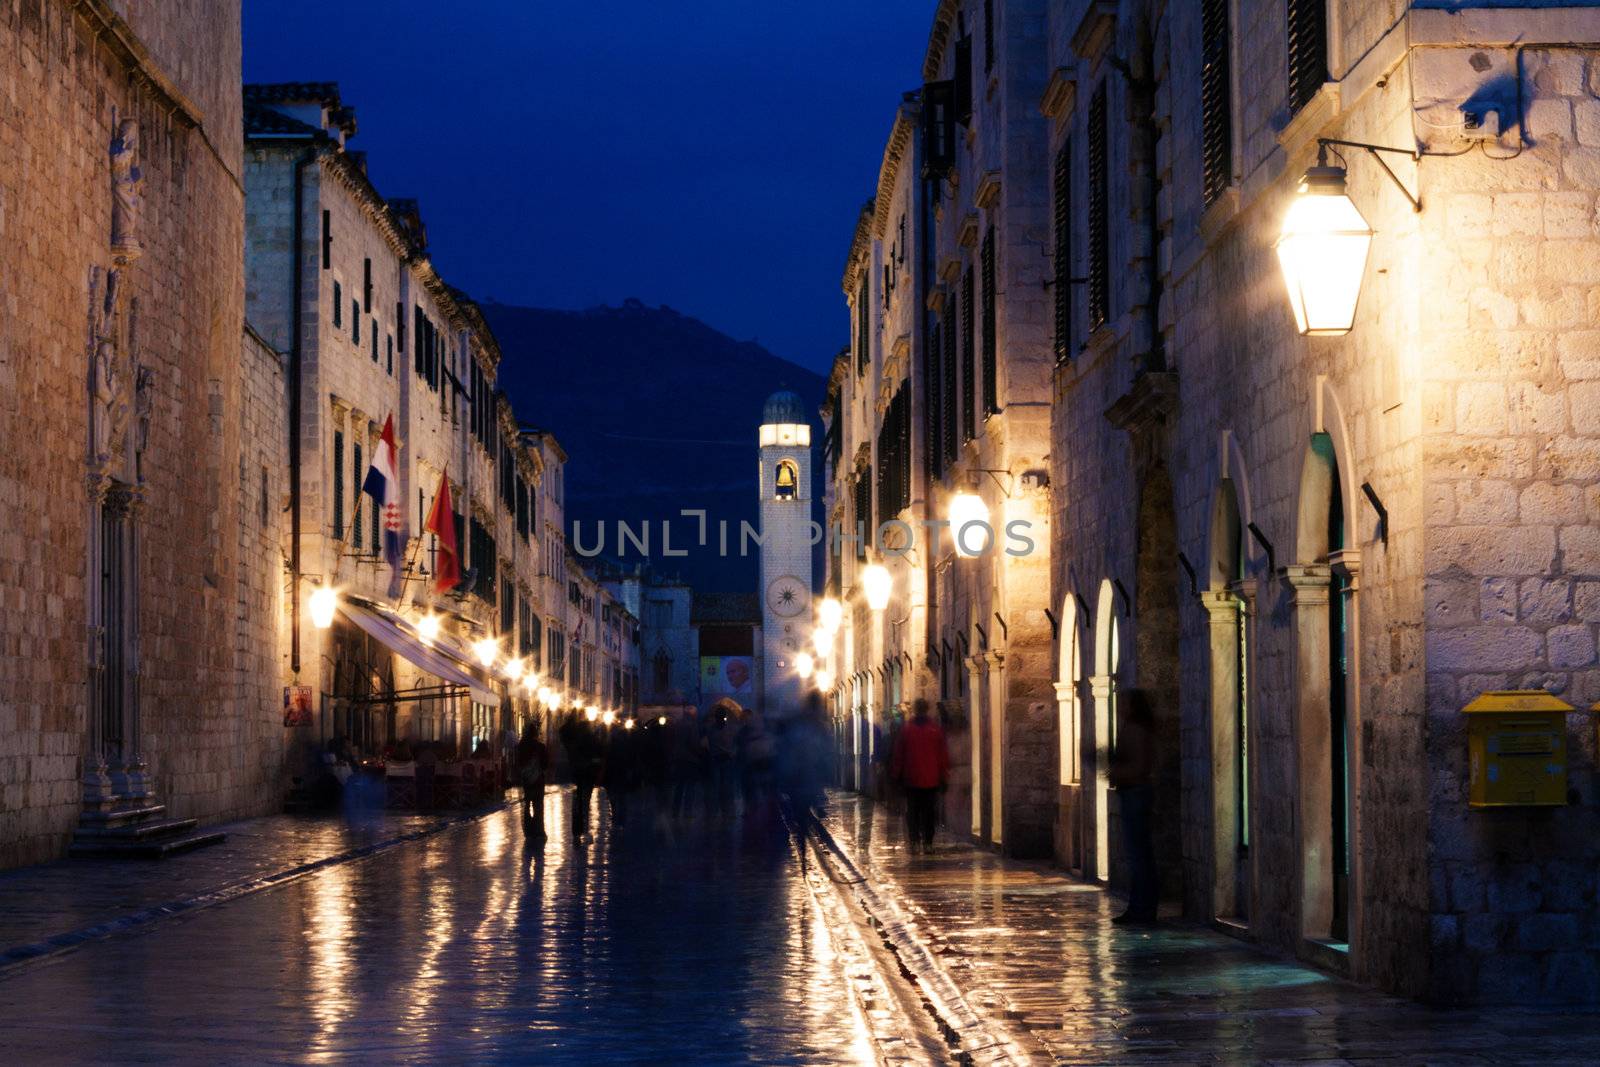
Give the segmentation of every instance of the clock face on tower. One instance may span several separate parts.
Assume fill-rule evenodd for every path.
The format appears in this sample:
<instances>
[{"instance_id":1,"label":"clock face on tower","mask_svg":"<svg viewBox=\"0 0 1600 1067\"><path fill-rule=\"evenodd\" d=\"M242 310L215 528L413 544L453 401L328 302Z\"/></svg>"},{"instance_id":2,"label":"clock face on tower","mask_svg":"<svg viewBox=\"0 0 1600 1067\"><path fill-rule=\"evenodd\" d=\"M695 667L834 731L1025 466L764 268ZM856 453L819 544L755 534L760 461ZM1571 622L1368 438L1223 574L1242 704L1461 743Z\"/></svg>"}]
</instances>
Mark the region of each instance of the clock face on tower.
<instances>
[{"instance_id":1,"label":"clock face on tower","mask_svg":"<svg viewBox=\"0 0 1600 1067\"><path fill-rule=\"evenodd\" d=\"M808 592L805 586L798 578L791 576L782 576L772 581L767 591L767 604L770 611L781 617L794 617L807 608Z\"/></svg>"}]
</instances>

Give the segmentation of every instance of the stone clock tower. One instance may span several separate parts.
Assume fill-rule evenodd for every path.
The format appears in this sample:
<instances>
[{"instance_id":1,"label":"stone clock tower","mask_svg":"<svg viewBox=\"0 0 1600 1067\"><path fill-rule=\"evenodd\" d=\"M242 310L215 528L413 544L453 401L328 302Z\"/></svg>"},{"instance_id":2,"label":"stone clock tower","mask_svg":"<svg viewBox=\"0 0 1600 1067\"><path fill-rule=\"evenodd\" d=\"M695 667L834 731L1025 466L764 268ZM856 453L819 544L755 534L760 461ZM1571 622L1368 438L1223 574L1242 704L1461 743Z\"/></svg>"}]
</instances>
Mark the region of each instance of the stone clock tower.
<instances>
[{"instance_id":1,"label":"stone clock tower","mask_svg":"<svg viewBox=\"0 0 1600 1067\"><path fill-rule=\"evenodd\" d=\"M783 717L799 711L803 688L794 668L795 655L809 646L812 626L812 548L810 538L812 502L811 425L803 400L793 392L776 392L766 402L759 432L759 473L761 550L760 569L762 612L762 710L768 717Z\"/></svg>"}]
</instances>

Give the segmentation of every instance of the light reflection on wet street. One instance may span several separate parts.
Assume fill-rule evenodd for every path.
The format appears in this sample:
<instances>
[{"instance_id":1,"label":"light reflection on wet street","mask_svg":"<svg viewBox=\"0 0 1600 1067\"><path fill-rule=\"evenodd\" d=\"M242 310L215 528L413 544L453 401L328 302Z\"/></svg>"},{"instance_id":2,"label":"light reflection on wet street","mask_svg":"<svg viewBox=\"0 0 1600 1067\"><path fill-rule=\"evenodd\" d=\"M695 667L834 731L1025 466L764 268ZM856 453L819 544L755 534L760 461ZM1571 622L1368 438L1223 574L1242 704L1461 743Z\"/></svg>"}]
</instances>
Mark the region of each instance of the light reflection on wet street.
<instances>
[{"instance_id":1,"label":"light reflection on wet street","mask_svg":"<svg viewBox=\"0 0 1600 1067\"><path fill-rule=\"evenodd\" d=\"M824 924L804 881L799 854L779 835L755 834L739 826L681 828L675 837L639 816L622 831L600 828L592 845L574 845L563 832L568 792L547 796L548 843L542 859L525 851L514 811L508 810L359 862L332 867L291 884L86 947L0 982L0 1044L16 1062L303 1061L419 1059L551 1063L859 1063L873 1060L864 1023L850 998Z\"/></svg>"}]
</instances>

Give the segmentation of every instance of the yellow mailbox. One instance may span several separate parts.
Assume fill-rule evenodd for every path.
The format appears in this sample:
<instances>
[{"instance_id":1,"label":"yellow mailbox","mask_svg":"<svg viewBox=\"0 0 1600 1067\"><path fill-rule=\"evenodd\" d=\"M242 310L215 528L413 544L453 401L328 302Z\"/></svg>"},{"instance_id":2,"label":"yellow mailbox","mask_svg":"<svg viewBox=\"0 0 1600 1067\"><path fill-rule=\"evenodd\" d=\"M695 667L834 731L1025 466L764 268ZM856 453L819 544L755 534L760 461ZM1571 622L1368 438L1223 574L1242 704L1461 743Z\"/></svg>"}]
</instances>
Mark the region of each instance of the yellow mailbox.
<instances>
[{"instance_id":1,"label":"yellow mailbox","mask_svg":"<svg viewBox=\"0 0 1600 1067\"><path fill-rule=\"evenodd\" d=\"M1470 807L1557 806L1567 803L1567 752L1565 716L1575 708L1544 690L1485 691L1462 710L1469 717Z\"/></svg>"}]
</instances>

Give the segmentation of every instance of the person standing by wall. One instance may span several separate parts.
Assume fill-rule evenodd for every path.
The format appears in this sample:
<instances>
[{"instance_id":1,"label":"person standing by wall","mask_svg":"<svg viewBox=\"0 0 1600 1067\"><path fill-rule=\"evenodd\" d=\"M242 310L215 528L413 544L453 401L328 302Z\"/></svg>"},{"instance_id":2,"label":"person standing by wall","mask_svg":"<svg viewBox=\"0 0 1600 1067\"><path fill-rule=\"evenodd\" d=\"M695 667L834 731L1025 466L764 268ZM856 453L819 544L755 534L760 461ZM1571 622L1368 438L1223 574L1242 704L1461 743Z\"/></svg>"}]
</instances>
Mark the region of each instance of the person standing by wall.
<instances>
[{"instance_id":1,"label":"person standing by wall","mask_svg":"<svg viewBox=\"0 0 1600 1067\"><path fill-rule=\"evenodd\" d=\"M1155 715L1149 694L1141 689L1130 689L1123 694L1121 704L1126 710L1125 720L1120 726L1110 768L1110 783L1118 794L1124 850L1129 870L1128 907L1112 921L1118 924L1142 924L1156 921L1158 906L1158 887L1153 838L1154 771L1157 764L1155 748Z\"/></svg>"},{"instance_id":2,"label":"person standing by wall","mask_svg":"<svg viewBox=\"0 0 1600 1067\"><path fill-rule=\"evenodd\" d=\"M946 786L950 762L946 736L940 723L931 717L928 701L920 697L913 702L913 716L897 733L891 762L890 777L904 789L909 849L913 852L932 853L938 794Z\"/></svg>"},{"instance_id":3,"label":"person standing by wall","mask_svg":"<svg viewBox=\"0 0 1600 1067\"><path fill-rule=\"evenodd\" d=\"M536 725L530 721L524 727L522 736L515 749L515 766L521 790L521 819L525 841L529 847L544 848L547 838L544 822L544 784L548 774L550 759L548 747L538 737Z\"/></svg>"}]
</instances>

